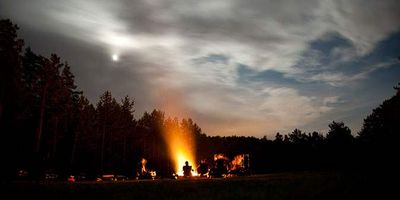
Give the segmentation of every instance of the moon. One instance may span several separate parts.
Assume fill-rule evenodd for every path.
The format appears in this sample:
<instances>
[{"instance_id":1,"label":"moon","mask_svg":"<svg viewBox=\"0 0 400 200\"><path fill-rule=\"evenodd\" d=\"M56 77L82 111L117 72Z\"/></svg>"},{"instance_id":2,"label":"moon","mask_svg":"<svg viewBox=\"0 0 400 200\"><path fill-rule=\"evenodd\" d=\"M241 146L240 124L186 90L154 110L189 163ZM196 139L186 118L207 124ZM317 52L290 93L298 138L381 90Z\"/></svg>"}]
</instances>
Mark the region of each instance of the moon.
<instances>
[{"instance_id":1,"label":"moon","mask_svg":"<svg viewBox=\"0 0 400 200\"><path fill-rule=\"evenodd\" d=\"M111 57L114 62L117 62L119 60L119 56L117 54L113 54Z\"/></svg>"}]
</instances>

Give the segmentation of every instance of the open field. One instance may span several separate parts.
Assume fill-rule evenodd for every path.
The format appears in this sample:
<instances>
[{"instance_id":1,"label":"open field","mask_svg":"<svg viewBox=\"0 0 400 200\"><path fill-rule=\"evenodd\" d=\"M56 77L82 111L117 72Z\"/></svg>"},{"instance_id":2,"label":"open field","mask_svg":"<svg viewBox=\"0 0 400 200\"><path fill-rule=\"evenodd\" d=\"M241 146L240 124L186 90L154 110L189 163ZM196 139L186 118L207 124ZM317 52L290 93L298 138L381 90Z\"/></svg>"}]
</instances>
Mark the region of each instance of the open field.
<instances>
[{"instance_id":1,"label":"open field","mask_svg":"<svg viewBox=\"0 0 400 200\"><path fill-rule=\"evenodd\" d=\"M388 194L379 192L382 185L377 182L374 178L368 178L361 174L351 174L327 172L297 172L295 173L282 173L259 175L255 175L247 177L237 177L222 179L177 180L144 180L138 181L134 180L125 182L78 182L74 183L62 182L13 182L5 185L3 195L11 195L9 199L118 199L356 199L376 196L374 197L381 198Z\"/></svg>"}]
</instances>

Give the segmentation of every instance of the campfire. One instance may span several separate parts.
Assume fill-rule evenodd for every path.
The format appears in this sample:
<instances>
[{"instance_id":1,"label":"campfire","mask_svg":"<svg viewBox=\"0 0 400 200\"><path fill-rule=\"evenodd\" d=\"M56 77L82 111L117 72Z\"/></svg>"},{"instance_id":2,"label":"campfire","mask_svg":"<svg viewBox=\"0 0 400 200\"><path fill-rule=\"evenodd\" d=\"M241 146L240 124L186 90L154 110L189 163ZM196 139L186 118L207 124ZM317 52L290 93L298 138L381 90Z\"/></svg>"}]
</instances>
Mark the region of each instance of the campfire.
<instances>
[{"instance_id":1,"label":"campfire","mask_svg":"<svg viewBox=\"0 0 400 200\"><path fill-rule=\"evenodd\" d=\"M168 121L164 127L163 135L168 148L168 153L172 162L173 170L173 176L177 178L180 177L225 177L231 174L238 175L245 175L248 171L248 154L240 154L234 157L232 161L223 154L214 154L214 163L208 163L205 159L198 163L195 156L195 148L196 148L191 128L185 128L185 125L180 125L177 119Z\"/></svg>"},{"instance_id":2,"label":"campfire","mask_svg":"<svg viewBox=\"0 0 400 200\"><path fill-rule=\"evenodd\" d=\"M136 177L138 179L152 179L154 180L156 176L156 171L152 170L148 170L146 167L147 161L145 158L142 158L138 165Z\"/></svg>"},{"instance_id":3,"label":"campfire","mask_svg":"<svg viewBox=\"0 0 400 200\"><path fill-rule=\"evenodd\" d=\"M248 175L249 173L249 154L239 154L234 157L232 161L226 156L223 154L215 154L214 157L214 164L213 168L211 168L210 172L210 176L213 177L222 177L237 176Z\"/></svg>"},{"instance_id":4,"label":"campfire","mask_svg":"<svg viewBox=\"0 0 400 200\"><path fill-rule=\"evenodd\" d=\"M230 169L231 171L239 169L243 167L244 165L244 154L240 154L240 155L235 156L233 160L231 161L231 165Z\"/></svg>"},{"instance_id":5,"label":"campfire","mask_svg":"<svg viewBox=\"0 0 400 200\"><path fill-rule=\"evenodd\" d=\"M190 131L190 130L180 128L176 126L171 125L166 127L164 131L164 137L168 147L169 154L173 162L174 170L174 175L180 176L184 176L184 172L183 168L186 164L184 163L188 162L188 166L192 166L192 168L190 176L198 176L194 166L197 166L195 155L195 147L194 140Z\"/></svg>"}]
</instances>

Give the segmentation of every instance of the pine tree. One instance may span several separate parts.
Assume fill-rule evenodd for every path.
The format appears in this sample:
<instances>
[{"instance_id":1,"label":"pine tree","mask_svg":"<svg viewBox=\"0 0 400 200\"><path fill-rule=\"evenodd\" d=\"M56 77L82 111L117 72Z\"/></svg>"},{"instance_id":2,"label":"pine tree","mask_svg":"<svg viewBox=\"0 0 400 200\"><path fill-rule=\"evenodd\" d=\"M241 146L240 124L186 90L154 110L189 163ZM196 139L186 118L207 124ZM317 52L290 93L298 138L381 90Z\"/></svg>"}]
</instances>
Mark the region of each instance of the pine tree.
<instances>
[{"instance_id":1,"label":"pine tree","mask_svg":"<svg viewBox=\"0 0 400 200\"><path fill-rule=\"evenodd\" d=\"M20 132L19 120L21 113L21 98L20 71L22 59L22 55L23 41L17 37L17 33L18 27L9 20L0 20L0 129L2 137L2 142L0 150L2 159L8 163L6 168L12 168L17 165L18 155L9 154L10 152L14 153L18 152L19 143L21 139L17 133ZM7 172L0 175L1 176L7 176L11 175Z\"/></svg>"}]
</instances>

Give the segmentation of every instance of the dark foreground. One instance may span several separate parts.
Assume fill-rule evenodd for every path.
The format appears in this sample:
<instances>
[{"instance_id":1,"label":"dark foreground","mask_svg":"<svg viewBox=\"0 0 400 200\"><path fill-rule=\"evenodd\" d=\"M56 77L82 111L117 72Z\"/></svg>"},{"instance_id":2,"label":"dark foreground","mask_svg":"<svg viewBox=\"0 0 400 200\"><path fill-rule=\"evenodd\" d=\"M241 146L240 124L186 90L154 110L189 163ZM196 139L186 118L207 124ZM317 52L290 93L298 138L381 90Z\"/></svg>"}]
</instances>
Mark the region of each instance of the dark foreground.
<instances>
[{"instance_id":1,"label":"dark foreground","mask_svg":"<svg viewBox=\"0 0 400 200\"><path fill-rule=\"evenodd\" d=\"M351 199L376 198L381 199L387 197L389 189L380 182L381 177L375 175L374 177L360 173L314 172L298 172L294 173L281 173L260 175L256 175L245 177L235 177L223 179L174 180L146 180L138 181L134 180L125 182L77 182L73 183L63 182L13 182L4 184L2 196L11 199Z\"/></svg>"}]
</instances>

